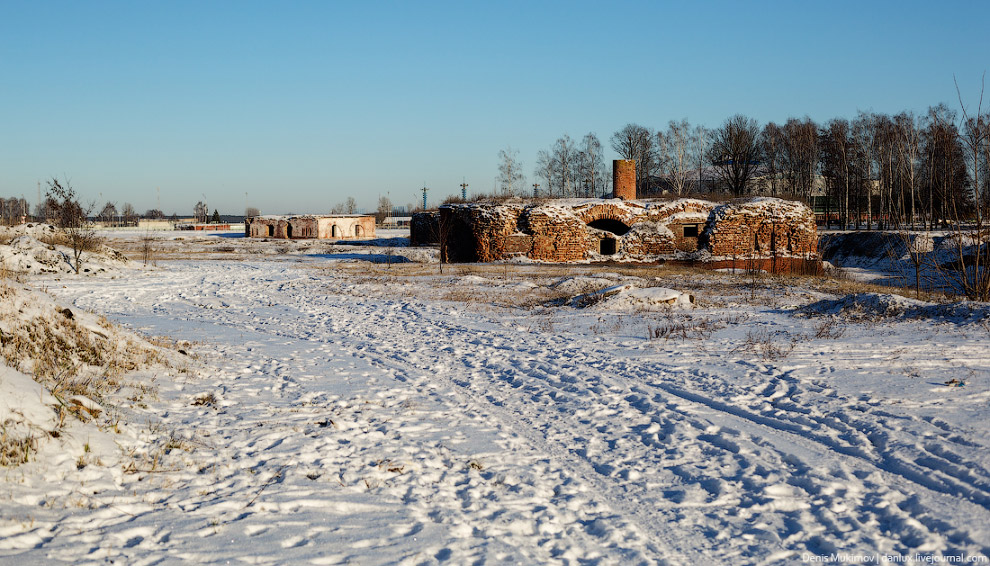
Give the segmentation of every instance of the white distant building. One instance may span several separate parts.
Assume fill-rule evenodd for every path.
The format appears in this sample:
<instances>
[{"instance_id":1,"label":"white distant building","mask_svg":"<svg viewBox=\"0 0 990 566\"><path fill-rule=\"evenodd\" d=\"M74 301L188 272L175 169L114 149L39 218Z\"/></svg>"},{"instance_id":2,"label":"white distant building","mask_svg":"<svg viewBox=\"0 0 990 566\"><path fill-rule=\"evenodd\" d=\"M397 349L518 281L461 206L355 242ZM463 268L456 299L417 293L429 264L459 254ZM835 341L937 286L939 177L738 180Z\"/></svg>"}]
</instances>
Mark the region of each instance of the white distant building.
<instances>
[{"instance_id":1,"label":"white distant building","mask_svg":"<svg viewBox=\"0 0 990 566\"><path fill-rule=\"evenodd\" d=\"M411 225L412 216L389 216L384 219L381 226L383 228L407 228Z\"/></svg>"}]
</instances>

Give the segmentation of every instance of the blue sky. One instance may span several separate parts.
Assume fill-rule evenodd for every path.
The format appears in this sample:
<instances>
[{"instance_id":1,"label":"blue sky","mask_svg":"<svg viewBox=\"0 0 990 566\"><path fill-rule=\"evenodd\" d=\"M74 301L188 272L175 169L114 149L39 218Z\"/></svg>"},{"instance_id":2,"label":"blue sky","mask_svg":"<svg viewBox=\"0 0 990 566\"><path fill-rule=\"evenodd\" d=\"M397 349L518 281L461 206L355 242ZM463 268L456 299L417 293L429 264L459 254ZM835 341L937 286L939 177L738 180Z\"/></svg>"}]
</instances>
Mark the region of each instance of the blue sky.
<instances>
[{"instance_id":1,"label":"blue sky","mask_svg":"<svg viewBox=\"0 0 990 566\"><path fill-rule=\"evenodd\" d=\"M952 75L958 79L966 105L977 105L982 75L990 64L990 2L927 2L491 2L49 2L0 0L0 196L24 196L34 205L39 180L66 176L84 201L130 202L139 212L160 205L166 213L189 214L200 199L224 213L242 214L247 203L266 213L322 213L352 195L363 209L372 210L381 194L402 205L418 202L425 182L431 203L457 193L463 178L472 192L492 190L500 149L516 148L530 184L537 153L565 133L576 139L594 131L607 147L610 136L629 122L660 129L674 118L714 127L736 112L767 122L806 116L822 121L863 111L918 113L940 102L959 108Z\"/></svg>"}]
</instances>

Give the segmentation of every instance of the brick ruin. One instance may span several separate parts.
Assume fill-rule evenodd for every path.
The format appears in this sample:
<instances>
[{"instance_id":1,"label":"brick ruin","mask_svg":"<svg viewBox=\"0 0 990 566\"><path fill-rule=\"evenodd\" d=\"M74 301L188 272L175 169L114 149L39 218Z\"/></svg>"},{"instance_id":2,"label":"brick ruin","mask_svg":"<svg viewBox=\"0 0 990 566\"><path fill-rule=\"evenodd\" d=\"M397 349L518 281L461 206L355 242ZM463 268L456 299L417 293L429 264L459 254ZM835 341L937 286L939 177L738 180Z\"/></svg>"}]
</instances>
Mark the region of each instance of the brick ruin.
<instances>
[{"instance_id":1,"label":"brick ruin","mask_svg":"<svg viewBox=\"0 0 990 566\"><path fill-rule=\"evenodd\" d=\"M371 215L315 215L281 216L268 215L245 218L245 237L283 239L363 239L375 237L375 217Z\"/></svg>"},{"instance_id":2,"label":"brick ruin","mask_svg":"<svg viewBox=\"0 0 990 566\"><path fill-rule=\"evenodd\" d=\"M802 203L772 198L754 198L722 203L693 199L659 200L636 200L636 164L634 160L613 160L613 199L564 199L522 202L451 204L441 206L437 212L413 214L410 236L411 245L439 245L442 260L450 262L487 262L519 257L548 262L628 260L698 263L715 268L761 269L771 272L818 272L821 268L815 219L812 210Z\"/></svg>"},{"instance_id":3,"label":"brick ruin","mask_svg":"<svg viewBox=\"0 0 990 566\"><path fill-rule=\"evenodd\" d=\"M564 199L541 202L451 204L442 206L434 215L422 214L415 218L411 236L413 244L439 243L444 260L451 262L486 262L520 257L549 262L605 261L678 261L703 264L715 268L731 267L779 272L813 272L820 269L815 221L812 211L801 203L771 198L756 198L720 204L696 199L658 200Z\"/></svg>"}]
</instances>

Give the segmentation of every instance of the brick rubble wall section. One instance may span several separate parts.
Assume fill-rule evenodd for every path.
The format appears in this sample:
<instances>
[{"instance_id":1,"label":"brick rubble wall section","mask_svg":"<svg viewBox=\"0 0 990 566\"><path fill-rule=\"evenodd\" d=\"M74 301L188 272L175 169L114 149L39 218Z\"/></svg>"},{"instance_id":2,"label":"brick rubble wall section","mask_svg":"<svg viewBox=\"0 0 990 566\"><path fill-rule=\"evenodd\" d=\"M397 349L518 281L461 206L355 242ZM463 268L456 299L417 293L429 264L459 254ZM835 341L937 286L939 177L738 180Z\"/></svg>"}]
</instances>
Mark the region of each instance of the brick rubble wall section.
<instances>
[{"instance_id":1,"label":"brick rubble wall section","mask_svg":"<svg viewBox=\"0 0 990 566\"><path fill-rule=\"evenodd\" d=\"M715 210L701 239L701 244L708 249L713 256L732 257L752 256L757 257L817 257L817 230L813 212L803 204L784 201L770 202L766 199L759 199L750 203L732 203L720 206Z\"/></svg>"},{"instance_id":2,"label":"brick rubble wall section","mask_svg":"<svg viewBox=\"0 0 990 566\"><path fill-rule=\"evenodd\" d=\"M525 211L520 219L520 228L525 232L532 235L532 247L529 254L530 259L552 262L576 261L586 258L593 244L597 247L597 239L590 238L588 226L571 211L558 207L537 207Z\"/></svg>"},{"instance_id":3,"label":"brick rubble wall section","mask_svg":"<svg viewBox=\"0 0 990 566\"><path fill-rule=\"evenodd\" d=\"M411 218L410 225L410 245L414 246L433 245L438 245L440 240L440 212L432 211L434 212L424 212L414 213Z\"/></svg>"}]
</instances>

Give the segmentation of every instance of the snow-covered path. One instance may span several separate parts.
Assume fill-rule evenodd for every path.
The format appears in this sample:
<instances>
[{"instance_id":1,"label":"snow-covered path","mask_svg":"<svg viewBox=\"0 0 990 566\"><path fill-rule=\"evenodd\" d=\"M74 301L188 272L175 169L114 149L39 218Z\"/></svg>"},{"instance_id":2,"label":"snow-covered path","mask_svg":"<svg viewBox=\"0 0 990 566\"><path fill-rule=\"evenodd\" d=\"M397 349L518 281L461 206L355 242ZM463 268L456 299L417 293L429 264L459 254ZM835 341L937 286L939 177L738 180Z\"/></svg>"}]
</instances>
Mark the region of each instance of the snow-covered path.
<instances>
[{"instance_id":1,"label":"snow-covered path","mask_svg":"<svg viewBox=\"0 0 990 566\"><path fill-rule=\"evenodd\" d=\"M304 264L269 262L178 262L166 269L120 278L62 280L51 291L77 304L148 333L195 341L207 373L159 381L161 411L155 422L186 440L190 450L172 450L161 472L126 475L92 495L92 509L71 509L33 531L40 556L77 563L124 555L128 563L191 562L414 564L677 564L797 562L828 553L990 555L990 442L988 431L990 366L986 329L962 330L921 321L849 326L840 339L814 339L816 322L773 309L738 305L731 314L709 313L712 330L703 340L646 340L650 319L562 308L555 314L397 297ZM784 357L770 363L753 336L803 336ZM970 389L956 393L935 382L952 369L967 377ZM193 403L210 392L218 399L214 405ZM926 340L941 347L923 352L916 345Z\"/></svg>"}]
</instances>

